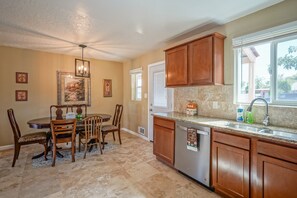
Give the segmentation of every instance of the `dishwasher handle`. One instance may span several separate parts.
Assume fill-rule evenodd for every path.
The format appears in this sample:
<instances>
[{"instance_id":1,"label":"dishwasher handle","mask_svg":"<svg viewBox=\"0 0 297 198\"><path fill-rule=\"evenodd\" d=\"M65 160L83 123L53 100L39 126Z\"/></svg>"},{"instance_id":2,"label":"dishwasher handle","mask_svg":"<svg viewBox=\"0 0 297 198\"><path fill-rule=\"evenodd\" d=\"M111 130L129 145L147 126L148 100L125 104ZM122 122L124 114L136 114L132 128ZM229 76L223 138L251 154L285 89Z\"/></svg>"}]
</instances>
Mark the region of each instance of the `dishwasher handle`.
<instances>
[{"instance_id":1,"label":"dishwasher handle","mask_svg":"<svg viewBox=\"0 0 297 198\"><path fill-rule=\"evenodd\" d=\"M204 135L208 136L209 134L209 132L203 131L196 129L197 130L197 134ZM184 131L187 131L187 127L182 126L180 125L176 125L177 127L178 128Z\"/></svg>"}]
</instances>

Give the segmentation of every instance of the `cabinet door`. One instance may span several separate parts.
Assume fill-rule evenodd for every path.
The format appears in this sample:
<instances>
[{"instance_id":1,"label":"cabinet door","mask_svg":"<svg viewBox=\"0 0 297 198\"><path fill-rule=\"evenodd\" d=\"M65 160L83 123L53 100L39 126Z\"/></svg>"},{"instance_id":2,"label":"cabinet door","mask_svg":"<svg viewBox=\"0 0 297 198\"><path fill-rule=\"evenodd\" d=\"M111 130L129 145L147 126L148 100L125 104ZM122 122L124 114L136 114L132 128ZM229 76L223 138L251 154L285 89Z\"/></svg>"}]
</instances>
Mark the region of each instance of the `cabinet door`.
<instances>
[{"instance_id":1,"label":"cabinet door","mask_svg":"<svg viewBox=\"0 0 297 198\"><path fill-rule=\"evenodd\" d=\"M275 198L297 198L297 164L274 158L258 154L257 162L258 162L257 168L258 178L258 186L257 197L266 198L272 197Z\"/></svg>"},{"instance_id":2,"label":"cabinet door","mask_svg":"<svg viewBox=\"0 0 297 198\"><path fill-rule=\"evenodd\" d=\"M187 76L187 44L183 46L177 47L170 50L166 51L166 86L172 86L187 85L188 81Z\"/></svg>"},{"instance_id":3,"label":"cabinet door","mask_svg":"<svg viewBox=\"0 0 297 198\"><path fill-rule=\"evenodd\" d=\"M172 164L173 166L174 160L174 130L163 127L156 125L154 125L154 144L153 151L156 156L158 156L170 164Z\"/></svg>"},{"instance_id":4,"label":"cabinet door","mask_svg":"<svg viewBox=\"0 0 297 198\"><path fill-rule=\"evenodd\" d=\"M213 38L214 37L210 36L198 40L193 42L189 44L189 84L194 85L201 85L214 84L213 74L214 70L213 65Z\"/></svg>"},{"instance_id":5,"label":"cabinet door","mask_svg":"<svg viewBox=\"0 0 297 198\"><path fill-rule=\"evenodd\" d=\"M231 197L249 197L249 151L231 146L226 145L215 142L213 142L212 147L212 176L213 186L217 192L222 193Z\"/></svg>"}]
</instances>

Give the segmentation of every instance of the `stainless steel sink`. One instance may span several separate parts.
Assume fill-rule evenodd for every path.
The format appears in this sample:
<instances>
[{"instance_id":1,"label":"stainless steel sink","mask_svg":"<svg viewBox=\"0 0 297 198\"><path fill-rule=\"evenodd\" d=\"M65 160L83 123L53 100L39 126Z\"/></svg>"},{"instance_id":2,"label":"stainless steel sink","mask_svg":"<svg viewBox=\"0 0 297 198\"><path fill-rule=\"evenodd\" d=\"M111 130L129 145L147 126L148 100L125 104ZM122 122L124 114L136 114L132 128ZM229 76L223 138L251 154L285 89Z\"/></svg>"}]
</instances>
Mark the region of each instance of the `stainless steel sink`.
<instances>
[{"instance_id":1,"label":"stainless steel sink","mask_svg":"<svg viewBox=\"0 0 297 198\"><path fill-rule=\"evenodd\" d=\"M258 127L247 125L248 124L239 123L233 124L235 123L227 123L225 126L235 129L240 129L255 132L264 134L272 136L286 139L293 140L297 141L297 133L294 133L286 131L276 130L272 130L268 128Z\"/></svg>"},{"instance_id":2,"label":"stainless steel sink","mask_svg":"<svg viewBox=\"0 0 297 198\"><path fill-rule=\"evenodd\" d=\"M263 128L260 128L244 124L238 123L237 124L231 123L227 123L225 126L236 129L248 130L249 131L258 132Z\"/></svg>"},{"instance_id":3,"label":"stainless steel sink","mask_svg":"<svg viewBox=\"0 0 297 198\"><path fill-rule=\"evenodd\" d=\"M263 133L274 135L272 136L276 137L292 140L297 140L297 134L295 133L293 133L285 131L272 130L268 129L269 130L262 130L258 132Z\"/></svg>"},{"instance_id":4,"label":"stainless steel sink","mask_svg":"<svg viewBox=\"0 0 297 198\"><path fill-rule=\"evenodd\" d=\"M264 129L259 130L259 133L272 134L274 133L274 131L270 129L266 128L262 128Z\"/></svg>"}]
</instances>

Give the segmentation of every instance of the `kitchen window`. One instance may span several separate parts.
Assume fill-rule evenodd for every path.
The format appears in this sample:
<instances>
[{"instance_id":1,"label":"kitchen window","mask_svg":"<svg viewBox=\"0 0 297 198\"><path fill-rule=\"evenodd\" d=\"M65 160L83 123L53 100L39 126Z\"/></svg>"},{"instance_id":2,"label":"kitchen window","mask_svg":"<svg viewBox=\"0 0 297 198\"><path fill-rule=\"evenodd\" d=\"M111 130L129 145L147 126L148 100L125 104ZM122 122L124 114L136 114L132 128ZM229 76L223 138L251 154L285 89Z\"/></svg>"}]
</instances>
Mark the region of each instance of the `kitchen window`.
<instances>
[{"instance_id":1,"label":"kitchen window","mask_svg":"<svg viewBox=\"0 0 297 198\"><path fill-rule=\"evenodd\" d=\"M141 101L142 97L142 70L141 68L137 68L137 69L130 70L131 82L131 100L136 101Z\"/></svg>"},{"instance_id":2,"label":"kitchen window","mask_svg":"<svg viewBox=\"0 0 297 198\"><path fill-rule=\"evenodd\" d=\"M270 104L283 105L297 105L297 22L293 22L288 24L234 39L233 44L235 52L235 99L235 103L250 103L253 99L258 97L266 99Z\"/></svg>"}]
</instances>

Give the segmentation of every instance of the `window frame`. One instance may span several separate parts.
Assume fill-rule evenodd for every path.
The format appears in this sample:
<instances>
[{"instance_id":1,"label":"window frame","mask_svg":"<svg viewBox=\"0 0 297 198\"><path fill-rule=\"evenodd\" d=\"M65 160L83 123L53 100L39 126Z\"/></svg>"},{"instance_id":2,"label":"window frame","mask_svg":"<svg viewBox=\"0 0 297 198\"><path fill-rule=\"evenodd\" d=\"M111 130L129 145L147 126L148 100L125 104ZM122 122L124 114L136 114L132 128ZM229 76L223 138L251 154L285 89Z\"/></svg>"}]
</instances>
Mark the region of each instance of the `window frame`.
<instances>
[{"instance_id":1,"label":"window frame","mask_svg":"<svg viewBox=\"0 0 297 198\"><path fill-rule=\"evenodd\" d=\"M297 34L293 34L295 35L290 35L284 38L282 38L278 39L273 42L272 41L272 46L271 48L275 51L270 54L274 56L274 59L270 61L273 61L274 66L272 69L272 74L273 93L274 97L272 99L272 104L279 105L297 106L297 100L295 101L287 101L277 100L277 70L277 52L278 54L277 47L278 43L285 42L291 40L297 40ZM297 73L297 70L296 71Z\"/></svg>"},{"instance_id":2,"label":"window frame","mask_svg":"<svg viewBox=\"0 0 297 198\"><path fill-rule=\"evenodd\" d=\"M135 68L137 69L130 70L130 81L131 85L130 83L131 89L131 101L141 101L142 99L142 89L143 85L142 72L142 68ZM141 86L137 86L138 82L137 84L137 76L138 76L140 75L141 82ZM138 97L137 96L137 88L140 88L141 90L140 98Z\"/></svg>"},{"instance_id":3,"label":"window frame","mask_svg":"<svg viewBox=\"0 0 297 198\"><path fill-rule=\"evenodd\" d=\"M135 100L137 101L141 101L142 99L142 82L143 84L142 79L142 73L140 72L138 73L136 73L135 76ZM141 94L140 92L140 97L141 98L137 97L138 96L137 92L140 87ZM141 85L138 85L138 80L139 76L141 80Z\"/></svg>"},{"instance_id":4,"label":"window frame","mask_svg":"<svg viewBox=\"0 0 297 198\"><path fill-rule=\"evenodd\" d=\"M242 52L242 48L245 47L253 46L261 44L270 43L270 61L272 74L270 78L270 95L271 99L270 100L269 105L286 106L297 106L297 100L295 101L286 101L277 99L277 66L278 68L277 61L277 56L278 52L277 47L278 44L284 42L291 40L297 40L297 33L286 35L285 35L278 38L272 38L268 40L260 40L256 42L253 42L249 44L245 44L239 47L234 47L234 98L233 103L236 104L248 104L252 101L248 102L242 102L238 101L238 97L241 90L240 91L241 87L239 84L242 82L239 82L240 77L239 74L240 67L242 66L242 61L241 56Z\"/></svg>"}]
</instances>

